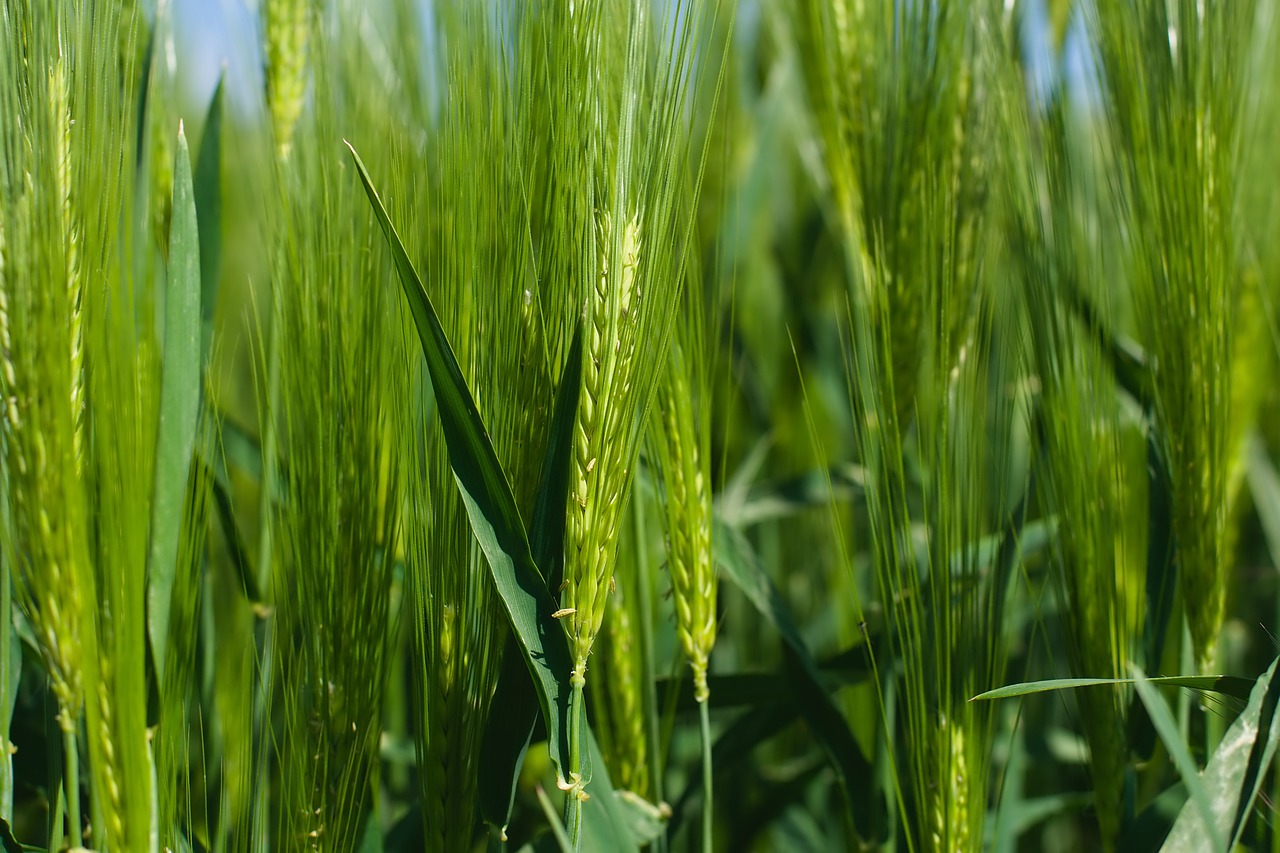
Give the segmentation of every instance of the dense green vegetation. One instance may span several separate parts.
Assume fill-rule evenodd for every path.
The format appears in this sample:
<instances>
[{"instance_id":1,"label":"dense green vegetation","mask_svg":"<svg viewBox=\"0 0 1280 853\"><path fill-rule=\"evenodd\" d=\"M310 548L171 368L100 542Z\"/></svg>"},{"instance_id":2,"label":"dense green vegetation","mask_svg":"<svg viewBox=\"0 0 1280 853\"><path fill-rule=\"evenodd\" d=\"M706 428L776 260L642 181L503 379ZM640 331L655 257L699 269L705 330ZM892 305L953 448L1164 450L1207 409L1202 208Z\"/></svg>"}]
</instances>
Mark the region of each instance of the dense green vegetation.
<instances>
[{"instance_id":1,"label":"dense green vegetation","mask_svg":"<svg viewBox=\"0 0 1280 853\"><path fill-rule=\"evenodd\" d=\"M1274 819L1280 713L1274 630L1280 605L1280 476L1276 473L1280 186L1280 25L1274 0L787 0L259 1L254 110L242 113L221 83L208 103L187 97L170 3L0 0L0 603L13 618L0 633L0 846L10 851L902 850L1280 850Z\"/></svg>"}]
</instances>

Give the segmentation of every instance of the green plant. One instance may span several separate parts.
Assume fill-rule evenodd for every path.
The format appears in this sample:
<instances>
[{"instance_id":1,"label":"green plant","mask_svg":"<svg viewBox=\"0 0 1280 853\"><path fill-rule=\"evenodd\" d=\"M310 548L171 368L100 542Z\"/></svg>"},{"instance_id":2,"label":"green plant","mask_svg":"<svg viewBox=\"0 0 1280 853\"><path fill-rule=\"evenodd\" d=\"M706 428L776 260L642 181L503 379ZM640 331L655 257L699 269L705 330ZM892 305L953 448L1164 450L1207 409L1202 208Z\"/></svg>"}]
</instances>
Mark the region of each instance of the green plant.
<instances>
[{"instance_id":1,"label":"green plant","mask_svg":"<svg viewBox=\"0 0 1280 853\"><path fill-rule=\"evenodd\" d=\"M1280 476L1274 470L1275 220L1276 0L1226 4L865 0L473 2L263 2L238 54L206 101L187 40L219 30L172 4L0 1L0 606L13 616L0 637L0 841L7 850L639 850L1276 849L1263 793L1274 794L1276 682L1268 636L1280 595Z\"/></svg>"}]
</instances>

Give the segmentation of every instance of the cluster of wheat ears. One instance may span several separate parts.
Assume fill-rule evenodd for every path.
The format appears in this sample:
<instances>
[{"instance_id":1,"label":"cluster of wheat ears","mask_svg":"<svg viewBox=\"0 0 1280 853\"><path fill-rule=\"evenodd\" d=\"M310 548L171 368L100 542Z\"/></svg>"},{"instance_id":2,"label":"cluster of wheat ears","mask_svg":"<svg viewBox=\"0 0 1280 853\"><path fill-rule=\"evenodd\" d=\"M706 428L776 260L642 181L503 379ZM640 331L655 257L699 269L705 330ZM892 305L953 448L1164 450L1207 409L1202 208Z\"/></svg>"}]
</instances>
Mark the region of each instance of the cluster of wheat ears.
<instances>
[{"instance_id":1,"label":"cluster of wheat ears","mask_svg":"<svg viewBox=\"0 0 1280 853\"><path fill-rule=\"evenodd\" d=\"M1279 444L1280 218L1280 10L1274 0L258 0L248 47L205 101L193 99L171 0L0 0L0 608L12 616L0 633L0 847L12 851L805 850L1280 850L1273 818L1280 695L1268 626L1280 615L1280 480L1268 454Z\"/></svg>"}]
</instances>

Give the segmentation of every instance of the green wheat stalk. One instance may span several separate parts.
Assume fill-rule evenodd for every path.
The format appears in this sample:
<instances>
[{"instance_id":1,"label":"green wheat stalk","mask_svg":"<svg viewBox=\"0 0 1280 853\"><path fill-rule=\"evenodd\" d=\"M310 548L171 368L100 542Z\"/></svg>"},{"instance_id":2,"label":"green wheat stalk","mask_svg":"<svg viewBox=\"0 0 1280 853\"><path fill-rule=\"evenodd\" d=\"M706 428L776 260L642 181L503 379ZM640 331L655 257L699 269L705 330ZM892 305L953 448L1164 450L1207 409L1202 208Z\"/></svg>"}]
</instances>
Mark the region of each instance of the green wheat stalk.
<instances>
[{"instance_id":1,"label":"green wheat stalk","mask_svg":"<svg viewBox=\"0 0 1280 853\"><path fill-rule=\"evenodd\" d=\"M1123 221L1133 240L1129 261L1135 312L1152 361L1155 428L1172 489L1172 519L1179 584L1197 666L1203 672L1212 671L1225 608L1226 572L1231 562L1226 547L1231 408L1231 357L1238 275L1237 168L1240 159L1244 70L1242 66L1258 4L1249 2L1201 7L1194 3L1123 2L1101 6L1088 18L1101 62L1106 109L1117 165Z\"/></svg>"},{"instance_id":2,"label":"green wheat stalk","mask_svg":"<svg viewBox=\"0 0 1280 853\"><path fill-rule=\"evenodd\" d=\"M1065 622L1071 668L1077 676L1122 678L1139 645L1146 553L1146 461L1139 414L1124 402L1105 353L1091 343L1077 304L1096 300L1088 283L1104 280L1104 246L1088 203L1098 196L1097 173L1090 172L1071 128L1070 108L1061 92L1030 114L1017 91L1008 98L1008 131L1011 254L1025 276L1027 352L1037 394L1031 409L1031 431L1038 439L1046 504L1058 520L1057 590L1073 618ZM1128 697L1120 690L1096 689L1077 695L1084 731L1089 744L1096 813L1104 847L1115 850L1124 820L1124 786L1128 763L1125 718ZM1040 141L1037 148L1030 142L1033 121Z\"/></svg>"},{"instance_id":3,"label":"green wheat stalk","mask_svg":"<svg viewBox=\"0 0 1280 853\"><path fill-rule=\"evenodd\" d=\"M989 121L986 34L999 23L993 5L975 2L935 6L812 1L797 10L801 57L823 144L849 273L851 326L847 372L862 463L869 471L866 499L872 558L884 602L892 609L895 647L902 660L904 753L901 759L911 801L895 779L899 800L911 816L908 846L936 850L974 849L981 844L992 715L965 702L967 692L1001 677L1005 652L998 625L1008 587L977 560L972 544L1000 527L1010 509L1002 491L987 492L987 478L1008 483L1005 454L1013 409L1005 397L990 395L987 382L1008 381L1011 357L993 346L993 330L1009 322L1001 294L986 289L983 262L990 250L985 205L986 166L978 145ZM922 523L927 572L917 565L914 525ZM920 465L920 504L912 495L909 461Z\"/></svg>"}]
</instances>

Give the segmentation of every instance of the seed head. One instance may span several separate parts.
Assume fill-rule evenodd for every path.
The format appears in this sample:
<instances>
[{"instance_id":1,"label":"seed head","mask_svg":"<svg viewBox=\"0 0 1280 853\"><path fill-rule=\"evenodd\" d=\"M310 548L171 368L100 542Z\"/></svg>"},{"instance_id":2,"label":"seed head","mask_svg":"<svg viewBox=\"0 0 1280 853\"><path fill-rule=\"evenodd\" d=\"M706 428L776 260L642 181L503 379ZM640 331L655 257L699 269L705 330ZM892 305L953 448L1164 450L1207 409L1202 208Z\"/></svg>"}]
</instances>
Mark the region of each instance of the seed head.
<instances>
[{"instance_id":1,"label":"seed head","mask_svg":"<svg viewBox=\"0 0 1280 853\"><path fill-rule=\"evenodd\" d=\"M269 111L279 158L288 159L294 129L301 114L306 86L308 43L308 0L265 0L266 74L266 91Z\"/></svg>"},{"instance_id":2,"label":"seed head","mask_svg":"<svg viewBox=\"0 0 1280 853\"><path fill-rule=\"evenodd\" d=\"M694 672L695 694L699 702L708 700L707 667L716 632L716 583L711 541L711 505L707 482L710 471L704 471L705 458L701 448L688 377L688 364L678 344L673 346L671 363L660 396L661 420L661 449L668 542L668 565L671 575L678 637Z\"/></svg>"},{"instance_id":3,"label":"seed head","mask_svg":"<svg viewBox=\"0 0 1280 853\"><path fill-rule=\"evenodd\" d=\"M566 528L566 586L562 608L574 610L569 628L574 651L576 677L582 677L593 641L601 625L611 584L619 514L629 476L625 455L635 411L632 396L633 358L637 336L637 313L641 295L638 280L640 241L639 217L632 218L624 229L620 254L622 268L611 275L610 260L614 237L611 217L605 214L599 226L600 274L586 307L588 324L582 391L573 436L573 475Z\"/></svg>"}]
</instances>

